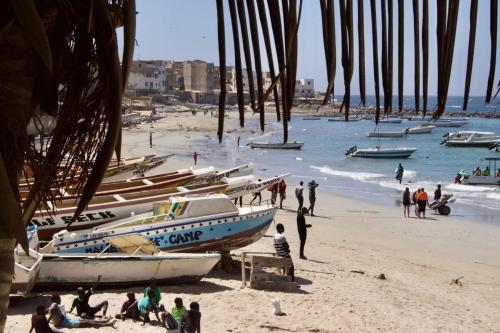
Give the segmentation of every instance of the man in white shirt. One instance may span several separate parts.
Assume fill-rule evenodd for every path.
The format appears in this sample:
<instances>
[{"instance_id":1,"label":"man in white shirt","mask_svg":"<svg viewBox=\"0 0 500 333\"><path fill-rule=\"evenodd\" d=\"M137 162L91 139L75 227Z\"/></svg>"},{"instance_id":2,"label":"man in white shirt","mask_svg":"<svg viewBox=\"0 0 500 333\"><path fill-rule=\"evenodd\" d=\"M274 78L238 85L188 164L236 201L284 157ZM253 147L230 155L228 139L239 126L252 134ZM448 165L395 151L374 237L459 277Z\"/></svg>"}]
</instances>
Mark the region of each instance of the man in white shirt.
<instances>
[{"instance_id":1,"label":"man in white shirt","mask_svg":"<svg viewBox=\"0 0 500 333\"><path fill-rule=\"evenodd\" d=\"M284 235L283 236L284 228L283 224L280 223L276 225L276 227L277 233L274 235L273 240L273 244L276 251L277 256L285 258L290 258L291 260L289 245ZM295 281L294 272L294 267L292 263L292 267L288 269L288 274L292 277L292 281Z\"/></svg>"},{"instance_id":2,"label":"man in white shirt","mask_svg":"<svg viewBox=\"0 0 500 333\"><path fill-rule=\"evenodd\" d=\"M303 196L303 189L304 191L303 185L303 181L300 181L300 184L296 187L295 192L296 197L298 201L299 205L297 212L300 213L303 206L304 199Z\"/></svg>"}]
</instances>

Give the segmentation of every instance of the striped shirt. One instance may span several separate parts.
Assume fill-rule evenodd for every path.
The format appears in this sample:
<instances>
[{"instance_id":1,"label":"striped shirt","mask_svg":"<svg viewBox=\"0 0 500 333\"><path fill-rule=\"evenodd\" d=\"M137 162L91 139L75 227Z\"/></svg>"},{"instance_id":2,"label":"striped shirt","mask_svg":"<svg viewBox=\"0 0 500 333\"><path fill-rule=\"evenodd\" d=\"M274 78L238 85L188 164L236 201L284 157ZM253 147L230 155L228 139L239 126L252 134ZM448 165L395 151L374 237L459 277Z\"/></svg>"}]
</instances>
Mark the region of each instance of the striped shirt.
<instances>
[{"instance_id":1,"label":"striped shirt","mask_svg":"<svg viewBox=\"0 0 500 333\"><path fill-rule=\"evenodd\" d=\"M273 244L276 251L276 254L281 257L285 257L289 256L290 253L289 246L286 239L284 235L279 233L276 233L273 238Z\"/></svg>"}]
</instances>

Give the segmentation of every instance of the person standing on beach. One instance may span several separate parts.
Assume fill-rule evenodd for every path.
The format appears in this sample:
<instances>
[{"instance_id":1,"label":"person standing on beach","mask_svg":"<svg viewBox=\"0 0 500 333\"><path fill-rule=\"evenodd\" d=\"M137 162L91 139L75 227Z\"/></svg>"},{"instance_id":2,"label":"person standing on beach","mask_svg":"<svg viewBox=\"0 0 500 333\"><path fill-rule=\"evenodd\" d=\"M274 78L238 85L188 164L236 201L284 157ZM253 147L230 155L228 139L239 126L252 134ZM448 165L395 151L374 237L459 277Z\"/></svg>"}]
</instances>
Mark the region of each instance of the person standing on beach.
<instances>
[{"instance_id":1,"label":"person standing on beach","mask_svg":"<svg viewBox=\"0 0 500 333\"><path fill-rule=\"evenodd\" d=\"M277 257L288 258L292 259L291 258L289 245L284 235L283 234L285 229L284 228L283 224L279 223L276 226L276 233L273 237L273 245L275 249ZM292 278L292 281L295 281L294 272L294 267L292 263L292 267L289 268L288 273Z\"/></svg>"},{"instance_id":2,"label":"person standing on beach","mask_svg":"<svg viewBox=\"0 0 500 333\"><path fill-rule=\"evenodd\" d=\"M238 136L237 141L237 146L239 149L240 145L240 136Z\"/></svg>"},{"instance_id":3,"label":"person standing on beach","mask_svg":"<svg viewBox=\"0 0 500 333\"><path fill-rule=\"evenodd\" d=\"M283 209L283 205L282 207L283 202L286 197L286 188L287 186L284 180L281 180L279 184L278 185L279 194L280 198L280 209Z\"/></svg>"},{"instance_id":4,"label":"person standing on beach","mask_svg":"<svg viewBox=\"0 0 500 333\"><path fill-rule=\"evenodd\" d=\"M150 132L149 135L150 148L154 147L153 146L153 143L152 132Z\"/></svg>"},{"instance_id":5,"label":"person standing on beach","mask_svg":"<svg viewBox=\"0 0 500 333\"><path fill-rule=\"evenodd\" d=\"M421 188L420 192L417 197L417 202L419 213L419 219L422 215L423 217L424 220L426 218L425 214L426 206L428 206L428 196L424 189L425 188Z\"/></svg>"},{"instance_id":6,"label":"person standing on beach","mask_svg":"<svg viewBox=\"0 0 500 333\"><path fill-rule=\"evenodd\" d=\"M276 203L278 192L278 184L276 183L268 186L268 191L272 192L271 193L271 201L272 205L275 205Z\"/></svg>"},{"instance_id":7,"label":"person standing on beach","mask_svg":"<svg viewBox=\"0 0 500 333\"><path fill-rule=\"evenodd\" d=\"M401 184L403 176L404 170L404 168L400 162L396 170L396 177L395 177L399 182L399 184Z\"/></svg>"},{"instance_id":8,"label":"person standing on beach","mask_svg":"<svg viewBox=\"0 0 500 333\"><path fill-rule=\"evenodd\" d=\"M192 156L193 156L195 166L197 163L197 159L199 154L195 151Z\"/></svg>"},{"instance_id":9,"label":"person standing on beach","mask_svg":"<svg viewBox=\"0 0 500 333\"><path fill-rule=\"evenodd\" d=\"M420 193L420 188L418 188L417 191L414 192L412 196L412 201L415 206L415 215L419 218L420 218L420 214L418 208L418 196Z\"/></svg>"},{"instance_id":10,"label":"person standing on beach","mask_svg":"<svg viewBox=\"0 0 500 333\"><path fill-rule=\"evenodd\" d=\"M320 185L316 183L315 180L313 180L308 184L309 194L309 199L310 205L308 209L308 214L309 212L311 216L315 216L314 213L314 209L316 198L316 188Z\"/></svg>"},{"instance_id":11,"label":"person standing on beach","mask_svg":"<svg viewBox=\"0 0 500 333\"><path fill-rule=\"evenodd\" d=\"M434 201L439 201L442 195L441 192L441 186L442 185L438 184L436 189L434 193Z\"/></svg>"},{"instance_id":12,"label":"person standing on beach","mask_svg":"<svg viewBox=\"0 0 500 333\"><path fill-rule=\"evenodd\" d=\"M297 229L299 234L300 244L300 259L301 259L307 260L307 256L306 258L304 254L304 249L306 241L307 235L307 228L311 228L311 224L306 224L305 215L306 213L307 215L307 209L306 207L302 207L301 211L298 213L297 218Z\"/></svg>"},{"instance_id":13,"label":"person standing on beach","mask_svg":"<svg viewBox=\"0 0 500 333\"><path fill-rule=\"evenodd\" d=\"M304 200L303 196L303 192L304 188L303 187L303 181L300 181L299 185L296 187L295 192L296 197L298 201L299 206L297 211L299 214L302 210Z\"/></svg>"},{"instance_id":14,"label":"person standing on beach","mask_svg":"<svg viewBox=\"0 0 500 333\"><path fill-rule=\"evenodd\" d=\"M404 191L402 200L404 209L404 217L408 217L409 219L410 215L411 195L408 187L406 187L405 191Z\"/></svg>"},{"instance_id":15,"label":"person standing on beach","mask_svg":"<svg viewBox=\"0 0 500 333\"><path fill-rule=\"evenodd\" d=\"M262 198L261 191L258 191L253 193L253 197L251 201L250 200L250 205L252 204L255 199L256 201L256 198L259 198L259 207L261 204ZM258 182L261 182L261 179L258 179Z\"/></svg>"}]
</instances>

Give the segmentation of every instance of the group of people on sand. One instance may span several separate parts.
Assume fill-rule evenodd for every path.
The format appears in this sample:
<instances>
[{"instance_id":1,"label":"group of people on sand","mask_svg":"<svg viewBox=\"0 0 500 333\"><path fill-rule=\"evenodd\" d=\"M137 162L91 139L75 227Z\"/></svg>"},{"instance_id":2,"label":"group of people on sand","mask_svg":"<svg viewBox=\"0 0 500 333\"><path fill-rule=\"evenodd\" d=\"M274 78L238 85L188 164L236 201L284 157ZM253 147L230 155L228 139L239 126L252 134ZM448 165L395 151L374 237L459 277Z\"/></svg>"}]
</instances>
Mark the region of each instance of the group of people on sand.
<instances>
[{"instance_id":1,"label":"group of people on sand","mask_svg":"<svg viewBox=\"0 0 500 333\"><path fill-rule=\"evenodd\" d=\"M419 188L415 191L412 194L407 186L404 192L402 200L404 211L404 217L410 218L410 206L415 204L415 216L420 219L421 218L426 219L426 207L431 207L429 203L429 197L424 188ZM434 192L434 202L439 201L442 195L441 192L441 186L442 185L438 184Z\"/></svg>"},{"instance_id":2,"label":"group of people on sand","mask_svg":"<svg viewBox=\"0 0 500 333\"><path fill-rule=\"evenodd\" d=\"M316 188L320 185L313 180L308 183L309 197L309 208L306 208L306 210L303 210L304 200L303 192L304 190L304 182L300 181L299 185L295 188L295 195L298 201L298 207L297 212L300 214L302 211L306 215L311 214L309 215L314 216L314 210L316 199Z\"/></svg>"},{"instance_id":3,"label":"group of people on sand","mask_svg":"<svg viewBox=\"0 0 500 333\"><path fill-rule=\"evenodd\" d=\"M170 311L166 311L164 305L160 304L161 294L155 279L151 280L149 285L145 290L142 298L138 301L133 292L127 293L127 299L122 305L120 313L113 318L107 315L108 301L104 301L94 306L90 305L89 301L99 283L100 276L95 285L89 288L78 287L77 294L72 303L69 313L76 309L76 317L69 317L61 303L61 298L57 293L51 296L52 303L47 311L46 306L41 305L36 308L36 313L32 316L30 333L34 330L38 333L51 333L56 332L49 325L50 321L57 328L97 328L105 326L114 326L118 319L125 320L142 321L143 326L150 321L150 314L154 313L159 323L168 330L177 330L181 333L200 333L201 312L198 302L192 302L188 311L184 306L181 298L175 298L174 305ZM99 319L95 316L102 311L102 315Z\"/></svg>"}]
</instances>

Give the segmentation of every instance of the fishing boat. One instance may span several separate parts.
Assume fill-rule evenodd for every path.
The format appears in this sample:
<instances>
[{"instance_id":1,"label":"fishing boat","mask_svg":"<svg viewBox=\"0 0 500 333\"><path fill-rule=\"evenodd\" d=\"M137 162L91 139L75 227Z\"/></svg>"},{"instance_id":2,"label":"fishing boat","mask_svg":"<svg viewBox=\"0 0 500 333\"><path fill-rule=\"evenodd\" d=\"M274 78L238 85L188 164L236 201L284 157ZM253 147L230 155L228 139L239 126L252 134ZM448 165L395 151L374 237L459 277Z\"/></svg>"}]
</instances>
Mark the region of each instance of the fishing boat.
<instances>
[{"instance_id":1,"label":"fishing boat","mask_svg":"<svg viewBox=\"0 0 500 333\"><path fill-rule=\"evenodd\" d=\"M221 171L215 171L214 166L198 169L189 169L179 170L175 172L153 176L121 181L101 183L93 196L103 196L108 195L129 193L168 188L189 184L195 182L198 184L209 184L217 181L221 181L224 177L234 176L243 170L248 168L249 164L239 166ZM65 189L52 189L53 195L59 192L61 199L77 199L79 194L76 188L67 188ZM29 191L20 191L22 200L28 195Z\"/></svg>"},{"instance_id":2,"label":"fishing boat","mask_svg":"<svg viewBox=\"0 0 500 333\"><path fill-rule=\"evenodd\" d=\"M36 289L54 289L94 284L98 275L100 278L99 282L100 286L115 287L146 285L154 278L161 284L170 284L191 282L199 280L211 270L220 259L220 253L168 253L160 251L148 238L138 234L129 234L129 235L106 237L105 241L119 252L109 253L100 252L95 254L77 253L60 254L52 253L44 253L31 249L28 256L22 251L16 251L15 258L15 265L23 270L32 271L34 266L38 266L38 273L33 282Z\"/></svg>"},{"instance_id":3,"label":"fishing boat","mask_svg":"<svg viewBox=\"0 0 500 333\"><path fill-rule=\"evenodd\" d=\"M403 119L397 118L386 118L384 119L379 119L378 123L400 123L404 120Z\"/></svg>"},{"instance_id":4,"label":"fishing boat","mask_svg":"<svg viewBox=\"0 0 500 333\"><path fill-rule=\"evenodd\" d=\"M466 131L460 131L456 133L447 133L443 136L444 140L440 143L449 146L472 147L489 147L494 144L500 141L500 136L495 134L494 132L488 132Z\"/></svg>"},{"instance_id":5,"label":"fishing boat","mask_svg":"<svg viewBox=\"0 0 500 333\"><path fill-rule=\"evenodd\" d=\"M462 127L468 124L468 121L466 120L460 120L442 119L438 119L440 120L430 121L429 124L434 126L437 127Z\"/></svg>"},{"instance_id":6,"label":"fishing boat","mask_svg":"<svg viewBox=\"0 0 500 333\"><path fill-rule=\"evenodd\" d=\"M327 118L329 119L326 121L333 122L346 122L346 121L345 117L335 117L331 118ZM362 118L354 117L347 119L347 122L354 122L362 120Z\"/></svg>"},{"instance_id":7,"label":"fishing boat","mask_svg":"<svg viewBox=\"0 0 500 333\"><path fill-rule=\"evenodd\" d=\"M64 231L54 235L53 240L47 245L57 253L99 253L104 251L113 252L117 251L107 238L117 236L124 236L134 234L139 234L149 239L162 250L172 252L228 251L246 246L253 243L262 237L271 223L277 211L275 205L249 206L238 208L228 196L220 194L212 194L203 196L173 197L165 202L155 204L152 212L107 224L91 231L82 231L75 233Z\"/></svg>"},{"instance_id":8,"label":"fishing boat","mask_svg":"<svg viewBox=\"0 0 500 333\"><path fill-rule=\"evenodd\" d=\"M223 193L233 199L251 193L260 191L270 185L278 183L285 178L288 174L257 181L251 176L225 178L220 181L209 184L196 184L163 189L93 197L84 212L72 219L79 201L72 199L67 199L54 203L48 203L50 211L42 209L38 210L30 221L30 225L38 227L38 237L42 240L50 239L54 233L66 228L69 223L74 220L71 229L76 230L90 228L110 222L126 218L134 214L141 214L150 211L153 207L153 203L167 200L171 197L184 196L198 194Z\"/></svg>"},{"instance_id":9,"label":"fishing boat","mask_svg":"<svg viewBox=\"0 0 500 333\"><path fill-rule=\"evenodd\" d=\"M304 144L303 142L297 142L293 141L295 142L283 143L266 143L252 142L248 144L252 149L256 148L273 149L293 149L297 150L301 149Z\"/></svg>"},{"instance_id":10,"label":"fishing boat","mask_svg":"<svg viewBox=\"0 0 500 333\"><path fill-rule=\"evenodd\" d=\"M355 157L368 158L383 158L387 159L396 158L408 158L418 149L414 148L382 148L378 147L372 148L359 149L355 146L354 146L347 150L345 154L349 156Z\"/></svg>"},{"instance_id":11,"label":"fishing boat","mask_svg":"<svg viewBox=\"0 0 500 333\"><path fill-rule=\"evenodd\" d=\"M381 131L376 131L374 132L368 132L367 135L368 137L387 138L400 138L405 136L405 131L389 131L385 132Z\"/></svg>"},{"instance_id":12,"label":"fishing boat","mask_svg":"<svg viewBox=\"0 0 500 333\"><path fill-rule=\"evenodd\" d=\"M426 126L422 125L419 125L419 126L408 128L405 131L406 134L424 134L431 133L435 126L431 125Z\"/></svg>"},{"instance_id":13,"label":"fishing boat","mask_svg":"<svg viewBox=\"0 0 500 333\"><path fill-rule=\"evenodd\" d=\"M500 158L496 157L488 157L483 160L488 162L489 176L483 175L464 175L461 180L461 183L469 185L493 185L500 186L500 178L497 172L500 168Z\"/></svg>"}]
</instances>

